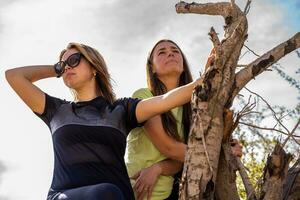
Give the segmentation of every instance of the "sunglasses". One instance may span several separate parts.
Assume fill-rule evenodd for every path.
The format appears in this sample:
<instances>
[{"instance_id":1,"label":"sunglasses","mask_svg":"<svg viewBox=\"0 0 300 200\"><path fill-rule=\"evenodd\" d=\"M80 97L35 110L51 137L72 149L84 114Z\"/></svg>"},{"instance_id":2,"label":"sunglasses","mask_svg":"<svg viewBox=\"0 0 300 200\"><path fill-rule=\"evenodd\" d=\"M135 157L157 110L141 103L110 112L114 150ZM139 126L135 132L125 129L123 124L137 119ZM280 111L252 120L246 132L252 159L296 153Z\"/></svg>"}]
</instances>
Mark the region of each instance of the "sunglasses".
<instances>
[{"instance_id":1,"label":"sunglasses","mask_svg":"<svg viewBox=\"0 0 300 200\"><path fill-rule=\"evenodd\" d=\"M75 53L71 55L64 61L60 61L54 65L55 72L57 73L57 77L59 77L64 73L66 65L67 65L72 68L74 68L78 66L83 55L82 53L78 52L76 53Z\"/></svg>"}]
</instances>

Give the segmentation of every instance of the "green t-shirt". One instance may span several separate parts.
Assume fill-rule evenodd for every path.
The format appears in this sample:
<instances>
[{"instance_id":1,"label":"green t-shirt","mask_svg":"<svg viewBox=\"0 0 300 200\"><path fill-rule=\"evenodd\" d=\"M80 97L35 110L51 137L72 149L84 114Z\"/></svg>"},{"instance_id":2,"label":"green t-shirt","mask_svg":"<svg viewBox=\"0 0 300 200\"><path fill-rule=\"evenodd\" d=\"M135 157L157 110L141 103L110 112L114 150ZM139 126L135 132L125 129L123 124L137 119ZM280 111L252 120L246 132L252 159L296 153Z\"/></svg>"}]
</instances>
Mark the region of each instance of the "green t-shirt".
<instances>
[{"instance_id":1,"label":"green t-shirt","mask_svg":"<svg viewBox=\"0 0 300 200\"><path fill-rule=\"evenodd\" d=\"M129 134L127 138L127 147L125 156L125 160L129 177L131 177L139 171L167 158L152 144L152 143L148 138L145 133L143 127L139 127L132 130ZM151 200L159 200L166 199L171 193L173 185L174 178L171 176L160 176L154 188L152 193ZM172 113L177 121L177 128L179 135L183 142L184 135L183 131L182 118L182 107L178 107L171 110ZM148 88L144 88L136 91L133 95L133 97L143 99L153 97L153 95ZM132 186L133 186L135 180L131 180Z\"/></svg>"}]
</instances>

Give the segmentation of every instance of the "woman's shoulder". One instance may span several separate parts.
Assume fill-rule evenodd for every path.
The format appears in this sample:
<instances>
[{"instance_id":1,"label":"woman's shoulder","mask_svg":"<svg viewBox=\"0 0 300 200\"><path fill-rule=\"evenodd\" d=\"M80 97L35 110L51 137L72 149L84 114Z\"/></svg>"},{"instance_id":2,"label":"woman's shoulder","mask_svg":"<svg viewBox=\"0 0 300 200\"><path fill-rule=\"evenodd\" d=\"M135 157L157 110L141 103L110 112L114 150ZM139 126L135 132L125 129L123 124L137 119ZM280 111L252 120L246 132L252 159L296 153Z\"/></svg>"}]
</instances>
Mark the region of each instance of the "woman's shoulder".
<instances>
[{"instance_id":1,"label":"woman's shoulder","mask_svg":"<svg viewBox=\"0 0 300 200\"><path fill-rule=\"evenodd\" d=\"M133 93L132 97L123 97L119 98L115 101L112 103L111 108L115 108L116 106L121 104L129 106L127 105L137 104L141 99L145 99L153 96L151 92L148 88L142 88L137 90Z\"/></svg>"},{"instance_id":2,"label":"woman's shoulder","mask_svg":"<svg viewBox=\"0 0 300 200\"><path fill-rule=\"evenodd\" d=\"M71 104L71 101L67 101L66 99L62 99L48 94L49 93L43 93L45 94L46 104L45 102L46 107L49 106L52 108L57 108L62 105L65 104Z\"/></svg>"},{"instance_id":3,"label":"woman's shoulder","mask_svg":"<svg viewBox=\"0 0 300 200\"><path fill-rule=\"evenodd\" d=\"M153 97L153 95L150 90L149 88L141 88L137 90L133 93L132 97L135 98L145 99L146 98Z\"/></svg>"}]
</instances>

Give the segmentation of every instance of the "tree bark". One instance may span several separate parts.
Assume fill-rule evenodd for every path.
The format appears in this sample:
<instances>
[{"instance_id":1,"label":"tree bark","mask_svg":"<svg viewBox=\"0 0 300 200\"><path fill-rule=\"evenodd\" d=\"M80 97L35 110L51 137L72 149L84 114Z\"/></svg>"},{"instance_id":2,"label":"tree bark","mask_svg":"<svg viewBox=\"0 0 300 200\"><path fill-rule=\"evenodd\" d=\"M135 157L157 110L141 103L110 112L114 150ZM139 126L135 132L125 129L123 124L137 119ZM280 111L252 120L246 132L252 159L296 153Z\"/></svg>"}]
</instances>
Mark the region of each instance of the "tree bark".
<instances>
[{"instance_id":1,"label":"tree bark","mask_svg":"<svg viewBox=\"0 0 300 200\"><path fill-rule=\"evenodd\" d=\"M267 163L264 170L263 183L262 190L260 193L260 200L282 200L283 198L283 185L285 181L287 175L289 164L291 160L292 156L291 155L286 153L280 145L281 144L277 144L274 149L272 153L268 158Z\"/></svg>"},{"instance_id":2,"label":"tree bark","mask_svg":"<svg viewBox=\"0 0 300 200\"><path fill-rule=\"evenodd\" d=\"M284 186L284 196L283 200L300 200L300 157L295 164L288 170L288 174L285 181Z\"/></svg>"},{"instance_id":3,"label":"tree bark","mask_svg":"<svg viewBox=\"0 0 300 200\"><path fill-rule=\"evenodd\" d=\"M219 162L218 170L217 175L216 186L215 199L218 200L238 200L240 199L237 191L236 182L236 172L238 169L238 164L235 156L232 155L231 151L231 147L229 143L226 143L222 145Z\"/></svg>"},{"instance_id":4,"label":"tree bark","mask_svg":"<svg viewBox=\"0 0 300 200\"><path fill-rule=\"evenodd\" d=\"M222 140L224 132L223 115L224 108L230 108L234 98L243 87L252 79L285 55L299 47L300 43L300 34L298 33L292 38L284 43L275 48L250 64L244 69L235 74L235 72L240 53L246 39L248 26L245 14L235 4L233 0L229 3L208 3L204 4L179 2L176 6L177 13L192 13L214 15L220 15L224 17L225 21L225 38L221 42L212 27L209 34L216 52L215 63L204 73L204 80L202 84L195 87L191 101L193 114L192 115L192 124L190 132L181 185L180 186L180 200L195 200L203 199L207 200L218 199L226 199L226 189L232 195L227 199L239 199L235 194L236 188L229 185L232 180L232 168L228 163L225 151L220 155ZM269 183L275 183L271 177ZM226 184L226 188L221 184Z\"/></svg>"},{"instance_id":5,"label":"tree bark","mask_svg":"<svg viewBox=\"0 0 300 200\"><path fill-rule=\"evenodd\" d=\"M223 136L223 109L230 106L226 105L230 92L235 79L235 69L240 52L247 35L247 20L245 16L237 6L233 2L229 3L203 4L189 4L182 2L176 5L177 12L192 12L204 14L219 15L224 16L226 25L225 28L225 38L221 43L217 35L212 27L210 34L216 53L215 63L206 71L203 84L196 87L192 96L193 122L189 138L187 152L185 162L181 187L180 199L213 199L215 190L221 145Z\"/></svg>"}]
</instances>

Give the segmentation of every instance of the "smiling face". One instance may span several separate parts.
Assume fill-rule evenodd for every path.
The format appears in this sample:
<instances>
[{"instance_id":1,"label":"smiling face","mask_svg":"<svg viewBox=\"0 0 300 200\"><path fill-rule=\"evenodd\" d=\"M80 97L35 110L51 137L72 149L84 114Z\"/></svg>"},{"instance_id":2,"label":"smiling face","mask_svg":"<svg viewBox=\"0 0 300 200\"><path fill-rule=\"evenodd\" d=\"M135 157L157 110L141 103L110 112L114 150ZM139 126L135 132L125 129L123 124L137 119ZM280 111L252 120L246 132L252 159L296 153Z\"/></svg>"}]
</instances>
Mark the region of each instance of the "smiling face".
<instances>
[{"instance_id":1,"label":"smiling face","mask_svg":"<svg viewBox=\"0 0 300 200\"><path fill-rule=\"evenodd\" d=\"M67 65L66 64L65 71L62 76L64 82L66 86L72 89L75 89L80 88L85 84L89 83L94 80L94 76L95 70L90 64L84 57L85 56L81 56L80 62L77 66L73 68ZM69 49L67 49L65 53L63 55L61 61L65 61L72 55L79 52L77 49L73 48Z\"/></svg>"},{"instance_id":2,"label":"smiling face","mask_svg":"<svg viewBox=\"0 0 300 200\"><path fill-rule=\"evenodd\" d=\"M179 78L180 75L183 71L183 57L180 50L179 49L176 45L172 43L167 41L163 41L156 46L152 53L153 73L156 73L157 77L169 76L173 76L173 75Z\"/></svg>"}]
</instances>

